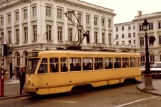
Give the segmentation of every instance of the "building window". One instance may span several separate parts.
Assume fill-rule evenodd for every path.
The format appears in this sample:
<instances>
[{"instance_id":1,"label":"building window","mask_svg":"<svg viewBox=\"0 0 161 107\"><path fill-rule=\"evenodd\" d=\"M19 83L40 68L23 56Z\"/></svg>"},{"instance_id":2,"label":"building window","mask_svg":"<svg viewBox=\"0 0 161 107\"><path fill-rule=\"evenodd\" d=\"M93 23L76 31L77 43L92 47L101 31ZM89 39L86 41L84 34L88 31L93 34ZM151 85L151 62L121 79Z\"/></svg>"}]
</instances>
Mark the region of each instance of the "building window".
<instances>
[{"instance_id":1,"label":"building window","mask_svg":"<svg viewBox=\"0 0 161 107\"><path fill-rule=\"evenodd\" d=\"M82 34L82 30L80 29L78 29L78 41L82 40L81 39Z\"/></svg>"},{"instance_id":2,"label":"building window","mask_svg":"<svg viewBox=\"0 0 161 107\"><path fill-rule=\"evenodd\" d=\"M77 16L79 23L82 23L82 13L77 13Z\"/></svg>"},{"instance_id":3,"label":"building window","mask_svg":"<svg viewBox=\"0 0 161 107\"><path fill-rule=\"evenodd\" d=\"M8 24L11 24L11 14L8 14Z\"/></svg>"},{"instance_id":4,"label":"building window","mask_svg":"<svg viewBox=\"0 0 161 107\"><path fill-rule=\"evenodd\" d=\"M73 29L72 28L68 28L68 39L71 43L72 40L73 34Z\"/></svg>"},{"instance_id":5,"label":"building window","mask_svg":"<svg viewBox=\"0 0 161 107\"><path fill-rule=\"evenodd\" d=\"M27 9L25 9L23 10L24 18L23 16L24 20L29 18L28 17Z\"/></svg>"},{"instance_id":6,"label":"building window","mask_svg":"<svg viewBox=\"0 0 161 107\"><path fill-rule=\"evenodd\" d=\"M46 25L46 38L47 40L51 40L52 34L52 26L50 25Z\"/></svg>"},{"instance_id":7,"label":"building window","mask_svg":"<svg viewBox=\"0 0 161 107\"><path fill-rule=\"evenodd\" d=\"M18 45L19 41L19 29L16 29L16 42Z\"/></svg>"},{"instance_id":8,"label":"building window","mask_svg":"<svg viewBox=\"0 0 161 107\"><path fill-rule=\"evenodd\" d=\"M69 12L68 11L67 15L69 18L68 21L71 21L69 19L71 19L72 21L73 17L73 13ZM71 11L73 10L68 10Z\"/></svg>"},{"instance_id":9,"label":"building window","mask_svg":"<svg viewBox=\"0 0 161 107\"><path fill-rule=\"evenodd\" d=\"M111 41L112 39L112 37L110 33L108 35L108 41L109 45L112 45Z\"/></svg>"},{"instance_id":10,"label":"building window","mask_svg":"<svg viewBox=\"0 0 161 107\"><path fill-rule=\"evenodd\" d=\"M161 35L159 35L159 43L161 46Z\"/></svg>"},{"instance_id":11,"label":"building window","mask_svg":"<svg viewBox=\"0 0 161 107\"><path fill-rule=\"evenodd\" d=\"M19 12L15 12L15 21L18 22L19 20Z\"/></svg>"},{"instance_id":12,"label":"building window","mask_svg":"<svg viewBox=\"0 0 161 107\"><path fill-rule=\"evenodd\" d=\"M86 17L86 24L90 24L90 15L87 14Z\"/></svg>"},{"instance_id":13,"label":"building window","mask_svg":"<svg viewBox=\"0 0 161 107\"><path fill-rule=\"evenodd\" d=\"M116 31L118 31L118 27L116 27Z\"/></svg>"},{"instance_id":14,"label":"building window","mask_svg":"<svg viewBox=\"0 0 161 107\"><path fill-rule=\"evenodd\" d=\"M119 43L120 42L116 41L116 45L119 45Z\"/></svg>"},{"instance_id":15,"label":"building window","mask_svg":"<svg viewBox=\"0 0 161 107\"><path fill-rule=\"evenodd\" d=\"M111 28L112 27L112 23L111 19L108 19L108 27Z\"/></svg>"},{"instance_id":16,"label":"building window","mask_svg":"<svg viewBox=\"0 0 161 107\"><path fill-rule=\"evenodd\" d=\"M128 26L128 30L131 30L131 26Z\"/></svg>"},{"instance_id":17,"label":"building window","mask_svg":"<svg viewBox=\"0 0 161 107\"><path fill-rule=\"evenodd\" d=\"M5 25L4 24L4 17L1 17L1 26Z\"/></svg>"},{"instance_id":18,"label":"building window","mask_svg":"<svg viewBox=\"0 0 161 107\"><path fill-rule=\"evenodd\" d=\"M131 33L128 33L128 38L131 38Z\"/></svg>"},{"instance_id":19,"label":"building window","mask_svg":"<svg viewBox=\"0 0 161 107\"><path fill-rule=\"evenodd\" d=\"M139 31L143 31L143 26L141 25L139 25Z\"/></svg>"},{"instance_id":20,"label":"building window","mask_svg":"<svg viewBox=\"0 0 161 107\"><path fill-rule=\"evenodd\" d=\"M11 31L8 31L8 43L11 44L12 43L11 36Z\"/></svg>"},{"instance_id":21,"label":"building window","mask_svg":"<svg viewBox=\"0 0 161 107\"><path fill-rule=\"evenodd\" d=\"M58 19L62 19L63 18L62 14L63 16L63 9L59 8L57 8L57 17Z\"/></svg>"},{"instance_id":22,"label":"building window","mask_svg":"<svg viewBox=\"0 0 161 107\"><path fill-rule=\"evenodd\" d=\"M161 27L161 22L158 22L158 29L160 29Z\"/></svg>"},{"instance_id":23,"label":"building window","mask_svg":"<svg viewBox=\"0 0 161 107\"><path fill-rule=\"evenodd\" d=\"M144 37L140 37L140 46L144 46Z\"/></svg>"},{"instance_id":24,"label":"building window","mask_svg":"<svg viewBox=\"0 0 161 107\"><path fill-rule=\"evenodd\" d=\"M57 30L58 28L58 41L62 41L62 27L60 26L58 26Z\"/></svg>"},{"instance_id":25,"label":"building window","mask_svg":"<svg viewBox=\"0 0 161 107\"><path fill-rule=\"evenodd\" d=\"M33 40L34 42L37 41L37 25L33 25Z\"/></svg>"},{"instance_id":26,"label":"building window","mask_svg":"<svg viewBox=\"0 0 161 107\"><path fill-rule=\"evenodd\" d=\"M28 27L24 27L24 42L26 43L28 40Z\"/></svg>"},{"instance_id":27,"label":"building window","mask_svg":"<svg viewBox=\"0 0 161 107\"><path fill-rule=\"evenodd\" d=\"M94 43L98 43L98 32L94 32Z\"/></svg>"},{"instance_id":28,"label":"building window","mask_svg":"<svg viewBox=\"0 0 161 107\"><path fill-rule=\"evenodd\" d=\"M150 54L149 56L150 58L150 62L153 63L154 61L154 54Z\"/></svg>"},{"instance_id":29,"label":"building window","mask_svg":"<svg viewBox=\"0 0 161 107\"><path fill-rule=\"evenodd\" d=\"M36 8L37 10L36 6L33 6L32 9L32 17L36 17L37 16L37 12Z\"/></svg>"},{"instance_id":30,"label":"building window","mask_svg":"<svg viewBox=\"0 0 161 107\"><path fill-rule=\"evenodd\" d=\"M102 33L102 44L105 44L105 33Z\"/></svg>"},{"instance_id":31,"label":"building window","mask_svg":"<svg viewBox=\"0 0 161 107\"><path fill-rule=\"evenodd\" d=\"M135 25L133 25L133 30L135 30Z\"/></svg>"},{"instance_id":32,"label":"building window","mask_svg":"<svg viewBox=\"0 0 161 107\"><path fill-rule=\"evenodd\" d=\"M161 54L160 56L160 62L161 60Z\"/></svg>"},{"instance_id":33,"label":"building window","mask_svg":"<svg viewBox=\"0 0 161 107\"><path fill-rule=\"evenodd\" d=\"M134 41L134 45L136 43L135 39Z\"/></svg>"},{"instance_id":34,"label":"building window","mask_svg":"<svg viewBox=\"0 0 161 107\"><path fill-rule=\"evenodd\" d=\"M125 37L123 33L122 36L123 39Z\"/></svg>"},{"instance_id":35,"label":"building window","mask_svg":"<svg viewBox=\"0 0 161 107\"><path fill-rule=\"evenodd\" d=\"M47 17L51 17L51 6L46 6L46 15Z\"/></svg>"},{"instance_id":36,"label":"building window","mask_svg":"<svg viewBox=\"0 0 161 107\"><path fill-rule=\"evenodd\" d=\"M101 21L102 26L104 27L105 25L105 18L102 18Z\"/></svg>"},{"instance_id":37,"label":"building window","mask_svg":"<svg viewBox=\"0 0 161 107\"><path fill-rule=\"evenodd\" d=\"M1 44L5 43L4 42L4 32L1 32Z\"/></svg>"},{"instance_id":38,"label":"building window","mask_svg":"<svg viewBox=\"0 0 161 107\"><path fill-rule=\"evenodd\" d=\"M129 40L128 43L131 44L131 40Z\"/></svg>"},{"instance_id":39,"label":"building window","mask_svg":"<svg viewBox=\"0 0 161 107\"><path fill-rule=\"evenodd\" d=\"M122 26L122 31L124 31L124 26Z\"/></svg>"},{"instance_id":40,"label":"building window","mask_svg":"<svg viewBox=\"0 0 161 107\"><path fill-rule=\"evenodd\" d=\"M153 30L153 23L149 23L149 30Z\"/></svg>"},{"instance_id":41,"label":"building window","mask_svg":"<svg viewBox=\"0 0 161 107\"><path fill-rule=\"evenodd\" d=\"M90 31L88 30L85 32L89 35L87 36L86 37L86 42L89 43L90 43Z\"/></svg>"},{"instance_id":42,"label":"building window","mask_svg":"<svg viewBox=\"0 0 161 107\"><path fill-rule=\"evenodd\" d=\"M98 18L96 15L94 18L94 25L97 25L98 23L97 24Z\"/></svg>"},{"instance_id":43,"label":"building window","mask_svg":"<svg viewBox=\"0 0 161 107\"><path fill-rule=\"evenodd\" d=\"M135 37L135 31L133 34L133 37Z\"/></svg>"}]
</instances>

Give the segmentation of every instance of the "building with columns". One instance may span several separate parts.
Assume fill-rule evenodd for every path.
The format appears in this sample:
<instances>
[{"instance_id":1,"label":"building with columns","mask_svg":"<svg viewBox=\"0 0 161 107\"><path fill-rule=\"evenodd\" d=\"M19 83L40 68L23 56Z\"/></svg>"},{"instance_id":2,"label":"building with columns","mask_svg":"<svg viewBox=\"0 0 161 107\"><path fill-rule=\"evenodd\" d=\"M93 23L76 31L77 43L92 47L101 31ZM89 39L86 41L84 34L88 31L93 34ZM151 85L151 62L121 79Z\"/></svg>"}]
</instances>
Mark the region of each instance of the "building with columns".
<instances>
[{"instance_id":1,"label":"building with columns","mask_svg":"<svg viewBox=\"0 0 161 107\"><path fill-rule=\"evenodd\" d=\"M73 41L77 41L79 37L83 32L79 30L65 17L64 13L74 10L74 12L84 29L84 30L88 32L90 36L84 39L81 45L84 48L111 48L113 40L114 16L116 15L112 9L110 9L95 5L83 1L77 0L0 0L0 31L1 43L6 43L12 47L12 55L8 56L5 60L5 67L9 72L10 75L12 75L12 71L17 74L21 67L25 67L27 63L26 64L26 59L27 53L36 50L55 49L58 47L65 47L73 43ZM74 16L70 16L75 22Z\"/></svg>"},{"instance_id":2,"label":"building with columns","mask_svg":"<svg viewBox=\"0 0 161 107\"><path fill-rule=\"evenodd\" d=\"M138 13L131 22L116 24L115 23L114 34L114 38L118 36L119 39L115 41L116 46L119 43L116 41L125 41L125 44L129 44L130 42L129 40L131 40L131 42L132 47L130 47L136 50L134 51L141 54L141 62L143 65L146 61L144 60L146 59L145 56L145 31L144 33L142 24L144 21L144 19L148 19L146 20L150 23L148 27L149 27L148 31L147 32L148 36L155 36L156 40L153 45L150 45L149 43L149 54L150 54L149 58L151 63L158 62L156 61L161 61L161 12L157 12L148 14L142 14L141 10L140 12L139 10ZM127 30L124 33L123 28ZM131 33L131 37L129 37L130 34L128 33ZM124 36L125 39L123 39L123 34ZM133 30L128 30L131 28ZM135 39L135 43L134 41Z\"/></svg>"}]
</instances>

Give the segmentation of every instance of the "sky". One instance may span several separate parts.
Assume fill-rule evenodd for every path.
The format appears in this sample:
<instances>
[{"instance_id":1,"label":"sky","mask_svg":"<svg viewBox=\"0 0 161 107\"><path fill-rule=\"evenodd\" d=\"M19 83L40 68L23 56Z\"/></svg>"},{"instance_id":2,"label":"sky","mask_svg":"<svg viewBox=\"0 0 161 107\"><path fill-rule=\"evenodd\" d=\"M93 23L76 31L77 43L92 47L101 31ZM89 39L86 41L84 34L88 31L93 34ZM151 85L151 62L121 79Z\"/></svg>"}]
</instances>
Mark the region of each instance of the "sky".
<instances>
[{"instance_id":1,"label":"sky","mask_svg":"<svg viewBox=\"0 0 161 107\"><path fill-rule=\"evenodd\" d=\"M114 18L114 23L121 23L131 21L134 19L134 16L137 16L137 11L142 11L142 14L147 14L157 12L161 12L161 0L81 0L84 1L94 4L105 7L111 9L113 9L115 14L117 14Z\"/></svg>"}]
</instances>

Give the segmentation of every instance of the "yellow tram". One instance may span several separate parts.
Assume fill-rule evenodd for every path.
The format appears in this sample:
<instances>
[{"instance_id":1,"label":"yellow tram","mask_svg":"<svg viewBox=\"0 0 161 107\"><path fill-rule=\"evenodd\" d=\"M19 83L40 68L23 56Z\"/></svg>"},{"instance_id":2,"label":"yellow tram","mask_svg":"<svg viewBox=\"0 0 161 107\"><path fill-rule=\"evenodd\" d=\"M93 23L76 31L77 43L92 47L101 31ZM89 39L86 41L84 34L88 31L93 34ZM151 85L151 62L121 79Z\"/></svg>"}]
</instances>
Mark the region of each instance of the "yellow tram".
<instances>
[{"instance_id":1,"label":"yellow tram","mask_svg":"<svg viewBox=\"0 0 161 107\"><path fill-rule=\"evenodd\" d=\"M58 93L67 92L71 91L75 86L80 86L89 85L95 87L96 87L113 84L121 83L125 81L126 79L130 79L132 78L137 80L138 81L142 78L141 75L140 66L139 61L140 63L140 54L136 53L118 53L114 52L88 51L82 51L62 50L54 50L50 51L46 51L34 52L28 57L28 63L25 87L26 92L30 94L35 94L42 95Z\"/></svg>"}]
</instances>

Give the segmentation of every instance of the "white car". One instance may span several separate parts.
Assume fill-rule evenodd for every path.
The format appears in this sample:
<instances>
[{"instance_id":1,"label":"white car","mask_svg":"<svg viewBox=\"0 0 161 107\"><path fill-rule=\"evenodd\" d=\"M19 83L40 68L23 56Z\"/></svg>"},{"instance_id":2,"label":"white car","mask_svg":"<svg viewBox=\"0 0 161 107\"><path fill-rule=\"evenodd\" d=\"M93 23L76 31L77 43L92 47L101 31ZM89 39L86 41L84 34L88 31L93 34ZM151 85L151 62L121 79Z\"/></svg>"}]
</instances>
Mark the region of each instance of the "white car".
<instances>
[{"instance_id":1,"label":"white car","mask_svg":"<svg viewBox=\"0 0 161 107\"><path fill-rule=\"evenodd\" d=\"M155 78L161 78L161 62L155 62L150 68L150 69L152 73L152 77ZM145 66L141 66L142 75L143 73L144 75L145 70Z\"/></svg>"}]
</instances>

